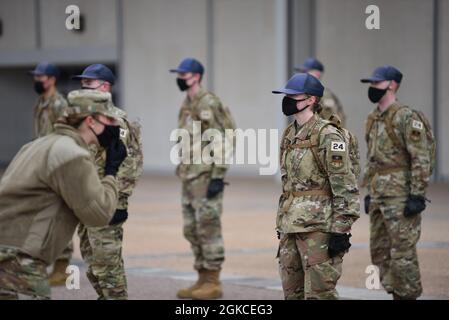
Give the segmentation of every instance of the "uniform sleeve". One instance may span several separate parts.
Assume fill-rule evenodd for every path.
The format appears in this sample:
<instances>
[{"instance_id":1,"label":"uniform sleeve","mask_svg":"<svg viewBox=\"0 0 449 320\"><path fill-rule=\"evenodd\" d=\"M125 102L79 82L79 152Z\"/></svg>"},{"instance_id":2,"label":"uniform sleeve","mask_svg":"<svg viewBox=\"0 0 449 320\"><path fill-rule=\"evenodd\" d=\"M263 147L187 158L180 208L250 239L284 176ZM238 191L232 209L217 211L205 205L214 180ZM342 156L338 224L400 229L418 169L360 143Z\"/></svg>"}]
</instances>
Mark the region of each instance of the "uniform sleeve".
<instances>
[{"instance_id":1,"label":"uniform sleeve","mask_svg":"<svg viewBox=\"0 0 449 320\"><path fill-rule=\"evenodd\" d=\"M370 161L370 153L371 143L369 140L369 133L371 133L367 131L373 129L367 127L370 120L371 114L366 121L365 124L365 141L367 146L366 153L366 161L363 173L361 185L362 188L368 187L369 182L370 182L374 174L374 169Z\"/></svg>"},{"instance_id":2,"label":"uniform sleeve","mask_svg":"<svg viewBox=\"0 0 449 320\"><path fill-rule=\"evenodd\" d=\"M403 137L407 151L410 157L410 191L412 195L420 195L425 196L425 191L429 184L431 163L430 154L427 144L426 133L426 128L418 115L414 112L405 117L403 134L404 133Z\"/></svg>"},{"instance_id":3,"label":"uniform sleeve","mask_svg":"<svg viewBox=\"0 0 449 320\"><path fill-rule=\"evenodd\" d=\"M70 161L64 164L53 171L50 178L55 189L61 196L69 208L73 210L75 214L82 223L87 226L103 226L108 225L116 209L118 194L116 178L108 176L100 180L95 165L89 157L82 157Z\"/></svg>"},{"instance_id":4,"label":"uniform sleeve","mask_svg":"<svg viewBox=\"0 0 449 320\"><path fill-rule=\"evenodd\" d=\"M68 105L68 104L65 98L61 96L57 98L52 106L51 119L50 119L53 125L63 114L64 109L65 110Z\"/></svg>"},{"instance_id":5,"label":"uniform sleeve","mask_svg":"<svg viewBox=\"0 0 449 320\"><path fill-rule=\"evenodd\" d=\"M370 182L373 175L374 171L370 163L368 154L369 152L368 150L367 152L367 160L363 171L363 175L361 185L362 188L367 187L368 187L369 182Z\"/></svg>"},{"instance_id":6,"label":"uniform sleeve","mask_svg":"<svg viewBox=\"0 0 449 320\"><path fill-rule=\"evenodd\" d=\"M353 172L349 155L348 144L340 133L327 134L322 142L322 147L326 149L325 156L325 164L328 174L328 178L332 194L332 207L331 228L330 232L341 233L346 233L350 231L352 225L359 217L360 206L359 195L356 178Z\"/></svg>"},{"instance_id":7,"label":"uniform sleeve","mask_svg":"<svg viewBox=\"0 0 449 320\"><path fill-rule=\"evenodd\" d=\"M127 149L128 155L121 165L117 174L119 194L118 209L128 209L128 199L132 194L133 191L142 172L143 160L141 155L140 144L133 142L128 122L124 122L124 124L121 128L120 132L121 138Z\"/></svg>"},{"instance_id":8,"label":"uniform sleeve","mask_svg":"<svg viewBox=\"0 0 449 320\"><path fill-rule=\"evenodd\" d=\"M215 129L221 132L221 143L214 146L214 151L221 156L217 158L212 165L211 178L220 179L224 179L224 178L229 167L225 160L232 156L230 148L226 148L226 146L233 142L229 138L225 136L225 132L219 122L220 113L219 110L221 103L218 98L212 96L207 98L198 105L197 115L201 122L201 126L203 134L208 129Z\"/></svg>"}]
</instances>

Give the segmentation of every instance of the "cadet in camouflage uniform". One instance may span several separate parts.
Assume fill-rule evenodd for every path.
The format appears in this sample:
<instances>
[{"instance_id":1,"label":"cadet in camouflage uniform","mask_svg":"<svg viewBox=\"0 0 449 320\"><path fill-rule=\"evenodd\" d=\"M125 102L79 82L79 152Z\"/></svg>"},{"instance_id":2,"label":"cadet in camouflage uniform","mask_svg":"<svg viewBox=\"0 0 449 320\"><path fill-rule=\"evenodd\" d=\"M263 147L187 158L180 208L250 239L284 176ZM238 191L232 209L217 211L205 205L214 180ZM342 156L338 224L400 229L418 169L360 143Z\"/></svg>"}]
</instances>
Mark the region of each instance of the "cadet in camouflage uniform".
<instances>
[{"instance_id":1,"label":"cadet in camouflage uniform","mask_svg":"<svg viewBox=\"0 0 449 320\"><path fill-rule=\"evenodd\" d=\"M177 175L182 181L182 204L184 227L184 236L190 243L195 259L194 268L198 273L198 280L193 286L179 290L177 294L179 298L214 299L222 296L222 290L219 276L224 260L224 246L221 228L221 219L224 184L223 180L227 170L227 165L214 163L210 164L193 164L193 151L189 159L191 164L181 163L176 170ZM200 83L204 72L203 66L196 59L186 58L177 68L169 71L178 73L177 83L181 91L187 91L187 96L180 110L178 124L180 129L186 129L190 134L190 146L191 150L204 147L207 143L203 142L199 145L193 145L193 121L200 121L202 133L209 128L213 128L222 131L218 121L219 115L218 111L221 104L219 98L203 89Z\"/></svg>"},{"instance_id":2,"label":"cadet in camouflage uniform","mask_svg":"<svg viewBox=\"0 0 449 320\"><path fill-rule=\"evenodd\" d=\"M372 263L379 267L381 281L386 291L393 294L394 299L416 299L421 295L422 291L416 246L421 230L421 217L420 213L425 207L425 194L430 175L431 161L425 137L425 128L417 113L402 105L396 98L396 92L403 77L399 70L391 66L382 66L374 70L373 76L360 80L370 83L369 92L369 99L378 105L369 116L367 121L366 138L368 146L367 155L367 162L362 186L367 186L368 194L365 200L365 210L370 216L370 246ZM388 128L392 129L403 147L399 147L393 140ZM388 119L391 119L392 127L387 125Z\"/></svg>"},{"instance_id":3,"label":"cadet in camouflage uniform","mask_svg":"<svg viewBox=\"0 0 449 320\"><path fill-rule=\"evenodd\" d=\"M35 138L39 138L51 133L54 131L54 125L61 114L62 110L67 107L67 103L64 97L56 90L56 82L59 75L59 71L55 65L45 62L37 65L35 69L29 73L34 76L34 89L40 95L34 109L34 132ZM65 271L70 262L73 251L73 244L71 240L69 244L61 255L56 261L53 267L53 271L49 278L50 285L64 285L67 277Z\"/></svg>"},{"instance_id":4,"label":"cadet in camouflage uniform","mask_svg":"<svg viewBox=\"0 0 449 320\"><path fill-rule=\"evenodd\" d=\"M56 82L59 75L59 71L55 65L45 62L44 62L37 65L35 69L29 72L30 74L34 76L34 88L39 97L34 109L34 134L36 138L44 136L53 132L54 130L53 126L60 115L62 110L67 107L67 103L63 96L56 90Z\"/></svg>"},{"instance_id":5,"label":"cadet in camouflage uniform","mask_svg":"<svg viewBox=\"0 0 449 320\"><path fill-rule=\"evenodd\" d=\"M278 94L285 94L282 104L283 113L287 116L294 116L295 120L285 129L281 142L280 159L283 193L280 198L276 226L280 241L278 253L280 272L285 299L337 299L338 295L335 288L342 271L343 257L351 245L349 241L351 226L359 217L359 193L348 150L348 145L343 132L334 124L319 117L315 112L319 107L319 99L323 94L324 88L318 79L309 74L300 73L293 76L287 83L285 87L272 92Z\"/></svg>"},{"instance_id":6,"label":"cadet in camouflage uniform","mask_svg":"<svg viewBox=\"0 0 449 320\"><path fill-rule=\"evenodd\" d=\"M115 176L126 155L126 148L118 139L119 131L111 105L111 95L106 93L73 91L68 96L69 106L55 125L55 131L22 147L5 172L0 182L0 299L50 299L50 289L46 271L47 265L53 263L71 239L78 222L94 227L108 224L115 212L118 196L118 183ZM98 144L100 140L107 148L107 160L105 166L105 177L100 179L88 148L92 144Z\"/></svg>"},{"instance_id":7,"label":"cadet in camouflage uniform","mask_svg":"<svg viewBox=\"0 0 449 320\"><path fill-rule=\"evenodd\" d=\"M117 107L112 106L113 111L119 120L120 130L120 138L126 147L129 155L124 161L117 174L119 194L116 212L109 226L99 227L88 227L80 223L78 227L78 234L80 238L80 248L83 259L88 264L87 277L97 293L100 300L119 299L128 299L126 276L122 254L123 238L123 225L128 217L128 200L142 172L143 166L143 157L139 124L129 121L125 112ZM81 80L83 89L87 91L97 91L110 92L115 81L115 77L111 70L102 64L94 64L87 67L81 75L72 78ZM90 151L94 156L99 176L104 177L104 165L106 158L105 148L92 146Z\"/></svg>"},{"instance_id":8,"label":"cadet in camouflage uniform","mask_svg":"<svg viewBox=\"0 0 449 320\"><path fill-rule=\"evenodd\" d=\"M341 103L337 96L327 87L324 90L323 96L320 103L322 108L321 114L324 119L328 119L332 114L337 114L340 119L342 128L346 126L346 117ZM295 68L295 71L306 73L308 73L314 76L319 79L321 79L324 73L324 67L321 62L314 58L307 58L301 66Z\"/></svg>"}]
</instances>

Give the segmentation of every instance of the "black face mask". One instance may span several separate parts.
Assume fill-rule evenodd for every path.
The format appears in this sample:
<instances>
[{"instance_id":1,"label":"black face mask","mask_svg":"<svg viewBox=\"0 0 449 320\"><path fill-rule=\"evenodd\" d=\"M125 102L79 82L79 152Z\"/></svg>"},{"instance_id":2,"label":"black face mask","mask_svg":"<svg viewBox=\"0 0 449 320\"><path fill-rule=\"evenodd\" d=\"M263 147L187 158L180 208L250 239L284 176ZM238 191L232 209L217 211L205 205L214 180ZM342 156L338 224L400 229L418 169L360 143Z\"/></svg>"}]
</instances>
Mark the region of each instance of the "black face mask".
<instances>
[{"instance_id":1,"label":"black face mask","mask_svg":"<svg viewBox=\"0 0 449 320\"><path fill-rule=\"evenodd\" d=\"M373 103L378 103L386 93L388 91L388 87L385 89L380 89L372 87L369 87L368 94L369 100Z\"/></svg>"},{"instance_id":2,"label":"black face mask","mask_svg":"<svg viewBox=\"0 0 449 320\"><path fill-rule=\"evenodd\" d=\"M300 100L296 100L286 96L283 98L282 105L282 111L286 116L290 116L303 111L310 106L308 105L303 108L299 110L298 111L297 104L299 102L304 101L308 99L308 98Z\"/></svg>"},{"instance_id":3,"label":"black face mask","mask_svg":"<svg viewBox=\"0 0 449 320\"><path fill-rule=\"evenodd\" d=\"M120 127L118 126L107 125L97 120L95 120L103 124L105 127L102 133L98 135L91 129L96 136L100 145L101 146L106 149L118 140L120 136Z\"/></svg>"},{"instance_id":4,"label":"black face mask","mask_svg":"<svg viewBox=\"0 0 449 320\"><path fill-rule=\"evenodd\" d=\"M185 91L191 87L187 84L187 81L190 80L193 76L188 79L186 79L177 78L177 84L180 90L181 91Z\"/></svg>"},{"instance_id":5,"label":"black face mask","mask_svg":"<svg viewBox=\"0 0 449 320\"><path fill-rule=\"evenodd\" d=\"M46 91L44 87L43 82L39 81L35 81L34 84L34 89L39 95L45 92Z\"/></svg>"}]
</instances>

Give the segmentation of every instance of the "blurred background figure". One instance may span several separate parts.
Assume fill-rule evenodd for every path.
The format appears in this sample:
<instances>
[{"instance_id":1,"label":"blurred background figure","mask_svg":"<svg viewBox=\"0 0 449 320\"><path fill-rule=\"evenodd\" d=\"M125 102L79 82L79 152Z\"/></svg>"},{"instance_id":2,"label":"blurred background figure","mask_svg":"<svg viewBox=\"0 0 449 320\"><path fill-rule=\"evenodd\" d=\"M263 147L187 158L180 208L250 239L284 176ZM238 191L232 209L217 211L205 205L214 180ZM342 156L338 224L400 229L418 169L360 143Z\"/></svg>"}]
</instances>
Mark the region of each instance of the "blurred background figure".
<instances>
[{"instance_id":1,"label":"blurred background figure","mask_svg":"<svg viewBox=\"0 0 449 320\"><path fill-rule=\"evenodd\" d=\"M64 109L68 105L65 99L57 90L56 85L60 72L56 66L47 62L42 62L36 66L34 70L30 72L34 79L34 89L39 97L34 109L34 123L35 137L42 137L54 131L54 125ZM62 254L54 263L52 272L49 277L50 285L65 285L67 275L65 272L67 267L70 263L73 251L73 242L71 241Z\"/></svg>"},{"instance_id":2,"label":"blurred background figure","mask_svg":"<svg viewBox=\"0 0 449 320\"><path fill-rule=\"evenodd\" d=\"M56 85L59 74L58 68L54 65L47 62L43 62L38 64L35 69L29 72L33 76L34 82L34 90L39 96L36 104L34 108L34 127L35 137L42 137L54 131L53 125L59 117L61 112L67 105L65 98L57 91Z\"/></svg>"},{"instance_id":3,"label":"blurred background figure","mask_svg":"<svg viewBox=\"0 0 449 320\"><path fill-rule=\"evenodd\" d=\"M346 123L346 116L344 112L343 107L340 101L336 95L327 87L325 87L324 93L321 99L321 104L322 108L321 112L323 119L329 119L331 115L336 113L340 119L342 127L345 127ZM312 75L321 80L324 74L324 67L322 63L318 60L310 57L311 58L307 58L301 66L295 68L295 72L296 71L304 73L308 73Z\"/></svg>"},{"instance_id":4,"label":"blurred background figure","mask_svg":"<svg viewBox=\"0 0 449 320\"><path fill-rule=\"evenodd\" d=\"M128 218L128 200L131 195L142 172L143 160L143 154L139 124L128 120L127 115L124 111L112 104L111 107L118 120L120 131L119 137L126 147L128 154L117 174L119 193L117 208L113 218L108 226L98 227L85 226L82 222L78 226L78 233L80 240L80 250L84 261L88 264L87 277L98 295L99 300L120 300L128 298L127 283L122 253L123 239L123 224ZM112 71L106 66L102 64L92 64L85 68L82 74L71 77L80 81L81 86L84 91L95 91L111 93L116 78ZM98 146L91 146L90 151L95 158L95 162L100 178L105 175L104 169L106 158L106 149L102 145Z\"/></svg>"}]
</instances>

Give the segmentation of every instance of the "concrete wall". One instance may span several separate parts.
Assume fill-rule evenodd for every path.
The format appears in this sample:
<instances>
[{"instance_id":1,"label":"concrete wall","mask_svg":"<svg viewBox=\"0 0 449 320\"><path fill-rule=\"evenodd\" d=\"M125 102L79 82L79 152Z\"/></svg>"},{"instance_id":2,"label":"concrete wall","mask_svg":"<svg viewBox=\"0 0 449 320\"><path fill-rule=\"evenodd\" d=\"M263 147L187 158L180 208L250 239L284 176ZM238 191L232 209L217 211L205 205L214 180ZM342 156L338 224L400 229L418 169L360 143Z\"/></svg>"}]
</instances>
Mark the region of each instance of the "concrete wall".
<instances>
[{"instance_id":1,"label":"concrete wall","mask_svg":"<svg viewBox=\"0 0 449 320\"><path fill-rule=\"evenodd\" d=\"M279 101L271 94L271 90L283 84L286 75L279 71L285 58L276 55L279 36L276 32L277 7L280 1L270 0L224 0L210 2L203 0L156 0L154 1L134 1L124 5L123 81L124 105L131 117L138 117L142 119L145 156L145 167L153 172L173 172L174 166L170 163L169 154L173 143L169 141L170 132L177 126L177 118L180 105L185 96L179 92L175 82L176 75L168 74L168 69L177 66L181 59L188 56L196 57L204 63L206 71L205 85L214 82L214 90L231 109L240 128L277 128L280 109ZM235 170L244 172L251 169L234 168ZM212 14L212 19L208 19L207 13Z\"/></svg>"},{"instance_id":2,"label":"concrete wall","mask_svg":"<svg viewBox=\"0 0 449 320\"><path fill-rule=\"evenodd\" d=\"M23 134L31 133L31 106L34 101L30 80L23 72L37 62L44 60L52 61L69 70L95 62L101 62L116 65L120 83L115 88L121 103L132 119L140 118L144 129L145 167L153 173L159 172L172 174L174 167L169 160L169 153L173 143L169 141L170 132L176 127L179 107L184 97L177 89L174 75L168 73L168 69L177 65L183 57L192 56L202 61L206 68L205 86L209 85L231 109L240 128L284 128L286 120L280 111L280 97L271 94L272 89L284 84L291 72L291 67L302 62L305 57L314 53L327 66L323 82L336 92L344 105L349 119L349 128L359 136L364 159L363 123L373 106L367 99L367 86L359 82L360 77L370 74L374 67L387 63L395 65L404 72L404 80L398 97L410 106L424 111L432 121L433 115L433 1L409 0L346 0L342 1L312 0L102 0L95 1L81 0L0 0L0 18L3 22L4 33L0 40L0 108L7 111L14 102L14 110L9 117L13 120L0 130L1 155L4 160L25 141ZM446 89L449 83L449 24L449 0L439 0L438 98L438 125L440 172L449 177L449 143L445 138L449 133L449 94ZM65 6L77 3L86 19L86 30L81 35L65 30ZM367 30L365 26L365 6L375 3L381 8L381 30ZM234 166L231 172L255 175L257 166ZM11 135L12 125L17 120L30 125ZM66 83L63 88L70 88L71 84Z\"/></svg>"},{"instance_id":3,"label":"concrete wall","mask_svg":"<svg viewBox=\"0 0 449 320\"><path fill-rule=\"evenodd\" d=\"M286 76L285 71L286 65L285 46L283 29L285 16L275 14L281 10L285 14L282 1L264 0L228 0L224 1L218 0L214 2L214 33L213 37L214 65L214 77L215 91L230 108L236 120L238 127L244 130L249 128L258 129L283 129L286 120L281 111L280 97L272 94L272 90L284 85ZM258 174L259 165L233 165L231 172L251 174Z\"/></svg>"},{"instance_id":4,"label":"concrete wall","mask_svg":"<svg viewBox=\"0 0 449 320\"><path fill-rule=\"evenodd\" d=\"M93 61L101 61L109 63L115 63L117 56L117 5L119 0L98 0L94 1L84 0L20 0L16 1L0 0L0 17L3 23L3 34L0 38L0 66L17 67L34 64L44 60L66 65L87 64ZM66 29L65 23L67 16L66 7L70 5L77 5L85 19L84 29L81 33Z\"/></svg>"},{"instance_id":5,"label":"concrete wall","mask_svg":"<svg viewBox=\"0 0 449 320\"><path fill-rule=\"evenodd\" d=\"M446 181L449 181L449 124L449 72L449 1L440 0L439 15L439 42L438 67L439 71L438 86L438 90L439 94L438 99L438 133L440 138L438 141L438 157L440 165L440 175L443 175Z\"/></svg>"},{"instance_id":6,"label":"concrete wall","mask_svg":"<svg viewBox=\"0 0 449 320\"><path fill-rule=\"evenodd\" d=\"M35 47L36 43L36 38L34 30L35 28L35 9L34 2L28 0L6 1L0 1L0 17L3 23L3 34L0 38L0 50L4 51L22 49L30 49Z\"/></svg>"},{"instance_id":7,"label":"concrete wall","mask_svg":"<svg viewBox=\"0 0 449 320\"><path fill-rule=\"evenodd\" d=\"M183 57L188 56L196 57L204 63L207 55L206 11L206 0L162 0L148 1L133 1L130 6L125 3L123 15L124 26L123 61L123 79L124 105L131 118L140 118L143 128L143 137L145 156L145 168L155 171L160 170L167 173L175 167L170 165L169 153L172 144L169 140L170 132L176 127L179 108L183 96L177 88L174 75L169 73L169 69L175 67ZM206 73L209 67L205 62Z\"/></svg>"},{"instance_id":8,"label":"concrete wall","mask_svg":"<svg viewBox=\"0 0 449 320\"><path fill-rule=\"evenodd\" d=\"M26 74L27 69L23 68L13 68L9 69L0 69L0 109L2 113L3 120L0 129L0 167L6 164L10 161L20 148L20 147L31 139L33 134L33 107L36 101L36 96L34 93L30 77ZM28 84L27 90L23 90L24 83Z\"/></svg>"},{"instance_id":9,"label":"concrete wall","mask_svg":"<svg viewBox=\"0 0 449 320\"><path fill-rule=\"evenodd\" d=\"M113 47L116 45L116 21L116 7L117 9L116 1L106 0L97 0L93 1L87 0L47 0L41 1L42 43L42 48L69 48L83 46L89 46L102 47L106 46ZM80 9L81 13L84 17L85 25L85 30L81 33L74 32L65 28L65 22L68 15L64 13L68 5L77 5Z\"/></svg>"},{"instance_id":10,"label":"concrete wall","mask_svg":"<svg viewBox=\"0 0 449 320\"><path fill-rule=\"evenodd\" d=\"M365 25L365 8L373 1L363 0L353 0L337 1L317 0L316 7L317 56L324 63L326 70L323 80L341 99L348 117L348 127L356 133L361 142L362 159L365 159L366 147L364 141L364 121L373 107L367 97L367 85L360 83L359 79L364 76L369 75L375 67L384 64L390 64L397 67L403 72L404 76L402 84L398 94L400 101L424 112L432 122L433 115L432 94L433 79L432 66L432 27L433 7L431 1L411 0L379 0L374 3L380 7L380 30L366 30Z\"/></svg>"}]
</instances>

